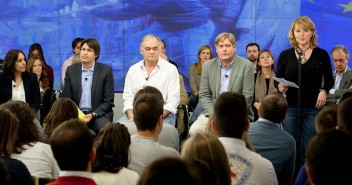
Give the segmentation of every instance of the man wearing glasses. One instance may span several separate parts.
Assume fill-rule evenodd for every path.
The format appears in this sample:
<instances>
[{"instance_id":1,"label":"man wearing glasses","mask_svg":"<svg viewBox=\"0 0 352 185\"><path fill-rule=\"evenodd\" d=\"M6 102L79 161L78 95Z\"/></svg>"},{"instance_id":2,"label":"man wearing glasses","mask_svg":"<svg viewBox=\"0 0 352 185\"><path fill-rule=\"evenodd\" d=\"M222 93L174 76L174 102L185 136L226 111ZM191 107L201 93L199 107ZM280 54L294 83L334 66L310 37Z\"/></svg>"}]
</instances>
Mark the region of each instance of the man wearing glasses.
<instances>
[{"instance_id":1,"label":"man wearing glasses","mask_svg":"<svg viewBox=\"0 0 352 185\"><path fill-rule=\"evenodd\" d=\"M143 37L140 44L140 53L143 55L144 59L135 64L130 67L128 72L126 76L124 89L123 94L123 98L124 106L123 111L126 115L119 119L119 123L129 120L133 120L133 100L136 93L145 86L152 86L158 89L162 93L165 104L164 105L163 118L165 122L170 124L175 125L175 116L177 108L179 104L180 98L180 92L179 79L178 72L175 66L171 64L167 61L159 57L161 49L160 46L160 39L154 35L148 34Z\"/></svg>"},{"instance_id":2,"label":"man wearing glasses","mask_svg":"<svg viewBox=\"0 0 352 185\"><path fill-rule=\"evenodd\" d=\"M218 57L212 59L205 63L204 63L202 71L200 89L199 93L200 101L203 106L203 112L192 125L189 132L192 135L200 131L205 131L209 116L212 114L215 101L220 94L227 91L237 92L242 94L245 96L247 104L248 118L253 121L253 114L251 108L254 90L254 75L251 62L235 54L236 48L236 41L233 34L224 32L218 35L215 40L216 50Z\"/></svg>"}]
</instances>

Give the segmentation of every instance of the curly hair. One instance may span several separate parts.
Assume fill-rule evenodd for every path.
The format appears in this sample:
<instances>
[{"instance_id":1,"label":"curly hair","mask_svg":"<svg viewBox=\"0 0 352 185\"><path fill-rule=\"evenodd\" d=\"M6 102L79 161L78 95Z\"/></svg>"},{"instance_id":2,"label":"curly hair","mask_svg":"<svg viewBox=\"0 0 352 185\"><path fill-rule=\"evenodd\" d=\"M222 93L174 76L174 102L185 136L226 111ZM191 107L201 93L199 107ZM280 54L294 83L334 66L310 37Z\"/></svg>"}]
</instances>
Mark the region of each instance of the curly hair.
<instances>
[{"instance_id":1,"label":"curly hair","mask_svg":"<svg viewBox=\"0 0 352 185\"><path fill-rule=\"evenodd\" d=\"M33 109L26 103L22 101L15 100L11 100L1 105L0 106L0 110L3 109L8 109L18 118L19 122L19 127L17 137L15 144L15 153L20 154L24 149L25 151L24 145L29 144L33 142L37 142L41 140L41 137L38 129L34 122L35 119L38 119L37 115Z\"/></svg>"}]
</instances>

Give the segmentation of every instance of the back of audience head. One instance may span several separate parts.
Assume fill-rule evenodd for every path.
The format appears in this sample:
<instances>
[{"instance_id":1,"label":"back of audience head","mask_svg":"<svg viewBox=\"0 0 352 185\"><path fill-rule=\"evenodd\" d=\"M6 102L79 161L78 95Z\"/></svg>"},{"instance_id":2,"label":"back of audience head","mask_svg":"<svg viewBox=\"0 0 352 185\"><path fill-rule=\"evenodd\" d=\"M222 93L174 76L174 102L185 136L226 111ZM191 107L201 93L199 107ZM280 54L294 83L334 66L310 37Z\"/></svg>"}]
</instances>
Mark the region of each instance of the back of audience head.
<instances>
[{"instance_id":1,"label":"back of audience head","mask_svg":"<svg viewBox=\"0 0 352 185\"><path fill-rule=\"evenodd\" d=\"M178 185L182 184L183 185L192 185L196 184L196 182L191 175L185 162L180 159L176 158L163 158L153 162L153 163L146 167L141 176L137 185Z\"/></svg>"},{"instance_id":2,"label":"back of audience head","mask_svg":"<svg viewBox=\"0 0 352 185\"><path fill-rule=\"evenodd\" d=\"M188 167L190 173L193 178L197 183L197 185L215 185L216 183L216 178L214 172L210 167L208 163L203 160L199 159L194 159L196 160L189 160L185 161Z\"/></svg>"},{"instance_id":3,"label":"back of audience head","mask_svg":"<svg viewBox=\"0 0 352 185\"><path fill-rule=\"evenodd\" d=\"M352 97L352 91L350 88L348 91L344 92L341 96L339 100L339 104L343 103L342 102L350 97Z\"/></svg>"},{"instance_id":4,"label":"back of audience head","mask_svg":"<svg viewBox=\"0 0 352 185\"><path fill-rule=\"evenodd\" d=\"M288 108L288 104L286 100L281 94L277 93L267 95L262 101L261 104L259 111L260 113L260 117L266 119L275 123L280 123L285 119Z\"/></svg>"},{"instance_id":5,"label":"back of audience head","mask_svg":"<svg viewBox=\"0 0 352 185\"><path fill-rule=\"evenodd\" d=\"M71 99L64 97L57 99L53 104L51 109L47 115L44 122L45 124L44 128L45 130L46 137L49 138L54 129L59 125L65 121L76 118L78 118L78 110L76 105Z\"/></svg>"},{"instance_id":6,"label":"back of audience head","mask_svg":"<svg viewBox=\"0 0 352 185\"><path fill-rule=\"evenodd\" d=\"M23 145L29 144L33 142L36 142L41 141L41 137L38 128L34 123L34 119L38 119L37 115L34 111L29 105L22 101L14 100L10 100L0 106L0 109L7 109L11 111L17 118L19 121L19 127L16 141L15 146L15 153L21 153L24 149Z\"/></svg>"},{"instance_id":7,"label":"back of audience head","mask_svg":"<svg viewBox=\"0 0 352 185\"><path fill-rule=\"evenodd\" d=\"M104 126L95 139L94 145L96 149L96 158L94 162L93 168L93 172L105 171L113 173L117 173L121 169L128 166L129 160L129 145L131 144L130 135L127 129L123 124L118 124L109 123L105 126Z\"/></svg>"},{"instance_id":8,"label":"back of audience head","mask_svg":"<svg viewBox=\"0 0 352 185\"><path fill-rule=\"evenodd\" d=\"M350 170L342 170L352 166L352 147L352 139L351 135L341 131L337 130L332 130L330 131L320 133L311 139L307 149L306 156L306 165L307 173L310 184L322 185L323 184L345 184L350 181Z\"/></svg>"},{"instance_id":9,"label":"back of audience head","mask_svg":"<svg viewBox=\"0 0 352 185\"><path fill-rule=\"evenodd\" d=\"M332 106L328 106L321 110L317 115L315 119L315 126L317 133L323 132L336 129L337 123L337 105L330 105Z\"/></svg>"},{"instance_id":10,"label":"back of audience head","mask_svg":"<svg viewBox=\"0 0 352 185\"><path fill-rule=\"evenodd\" d=\"M249 126L249 122L247 118L247 106L245 98L242 94L237 93L233 92L224 92L218 97L214 106L214 110L213 114L217 132L220 137L228 137L241 139L244 131L248 130Z\"/></svg>"},{"instance_id":11,"label":"back of audience head","mask_svg":"<svg viewBox=\"0 0 352 185\"><path fill-rule=\"evenodd\" d=\"M216 185L222 185L231 184L231 180L229 164L226 152L221 142L217 138L216 136L207 133L199 132L185 141L182 148L181 157L185 160L194 160L199 159L204 161L208 163L211 169L214 173L216 178Z\"/></svg>"},{"instance_id":12,"label":"back of audience head","mask_svg":"<svg viewBox=\"0 0 352 185\"><path fill-rule=\"evenodd\" d=\"M90 162L94 161L95 153L93 146L93 140L91 135L87 127L84 122L77 119L73 119L64 122L60 125L54 130L49 139L49 145L50 143L55 158L61 170L66 171L91 171L91 167Z\"/></svg>"},{"instance_id":13,"label":"back of audience head","mask_svg":"<svg viewBox=\"0 0 352 185\"><path fill-rule=\"evenodd\" d=\"M349 97L343 101L338 105L338 109L337 118L338 118L337 127L339 129L347 132L351 134L352 134L352 118L351 114L352 110L352 97Z\"/></svg>"},{"instance_id":14,"label":"back of audience head","mask_svg":"<svg viewBox=\"0 0 352 185\"><path fill-rule=\"evenodd\" d=\"M3 156L10 157L11 155L14 151L15 147L15 143L18 131L19 123L19 122L15 115L8 109L6 109L0 108L0 156Z\"/></svg>"},{"instance_id":15,"label":"back of audience head","mask_svg":"<svg viewBox=\"0 0 352 185\"><path fill-rule=\"evenodd\" d=\"M133 106L133 110L134 118L133 118L138 130L142 131L155 129L156 126L158 121L162 118L164 101L162 95L160 91L154 87L150 86L145 86L144 88L139 90L136 94L134 98Z\"/></svg>"}]
</instances>

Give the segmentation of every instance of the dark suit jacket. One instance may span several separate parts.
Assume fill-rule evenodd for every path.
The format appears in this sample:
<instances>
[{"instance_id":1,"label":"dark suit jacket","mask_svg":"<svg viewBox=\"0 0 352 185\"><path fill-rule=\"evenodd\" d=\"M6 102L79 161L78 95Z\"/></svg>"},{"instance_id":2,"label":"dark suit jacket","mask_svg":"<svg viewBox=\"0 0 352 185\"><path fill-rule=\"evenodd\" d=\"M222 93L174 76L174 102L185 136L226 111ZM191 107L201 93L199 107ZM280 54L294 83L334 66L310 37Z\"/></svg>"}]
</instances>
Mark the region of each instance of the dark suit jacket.
<instances>
[{"instance_id":1,"label":"dark suit jacket","mask_svg":"<svg viewBox=\"0 0 352 185\"><path fill-rule=\"evenodd\" d=\"M22 77L25 93L26 103L36 111L40 108L40 103L41 99L40 92L39 84L36 75L33 73L28 72L24 72L22 73ZM12 80L11 80L7 78L3 75L1 75L0 78L0 102L1 104L6 102L12 99Z\"/></svg>"},{"instance_id":2,"label":"dark suit jacket","mask_svg":"<svg viewBox=\"0 0 352 185\"><path fill-rule=\"evenodd\" d=\"M99 117L103 116L108 113L113 113L112 107L114 107L114 83L112 70L109 66L95 61L95 65L93 75L91 91L91 96L92 112L95 112ZM64 88L61 97L67 97L74 101L78 107L80 102L82 93L82 63L78 63L70 66L66 69Z\"/></svg>"},{"instance_id":3,"label":"dark suit jacket","mask_svg":"<svg viewBox=\"0 0 352 185\"><path fill-rule=\"evenodd\" d=\"M352 84L352 71L349 69L348 68L346 72L341 79L338 89L335 90L334 94L327 94L327 100L326 105L329 105L336 104L336 101L340 98L342 94L349 90L349 88ZM333 72L333 75L334 81L336 80L336 76Z\"/></svg>"}]
</instances>

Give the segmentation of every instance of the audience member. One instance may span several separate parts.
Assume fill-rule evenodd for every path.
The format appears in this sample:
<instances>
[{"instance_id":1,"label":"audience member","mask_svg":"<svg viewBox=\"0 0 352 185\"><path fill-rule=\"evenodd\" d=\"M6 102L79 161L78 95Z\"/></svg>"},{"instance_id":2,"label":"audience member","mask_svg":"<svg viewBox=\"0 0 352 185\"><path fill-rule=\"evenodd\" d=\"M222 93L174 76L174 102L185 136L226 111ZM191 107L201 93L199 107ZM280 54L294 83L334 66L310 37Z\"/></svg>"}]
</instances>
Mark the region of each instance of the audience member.
<instances>
[{"instance_id":1,"label":"audience member","mask_svg":"<svg viewBox=\"0 0 352 185\"><path fill-rule=\"evenodd\" d=\"M62 97L67 97L74 101L81 110L85 114L84 118L87 123L88 121L88 127L98 134L102 127L113 119L113 112L112 107L114 107L114 83L112 70L109 66L96 61L99 59L100 51L100 44L96 39L92 38L83 41L80 54L80 59L83 63L77 63L68 67L66 72L65 81L65 85L62 93Z\"/></svg>"},{"instance_id":2,"label":"audience member","mask_svg":"<svg viewBox=\"0 0 352 185\"><path fill-rule=\"evenodd\" d=\"M33 181L30 173L25 165L20 161L16 159L10 158L11 154L15 151L15 143L18 132L19 125L19 121L13 113L8 109L0 108L0 165L0 184L3 185L9 184L10 185L32 185Z\"/></svg>"},{"instance_id":3,"label":"audience member","mask_svg":"<svg viewBox=\"0 0 352 185\"><path fill-rule=\"evenodd\" d=\"M178 152L175 149L161 145L158 141L159 136L163 126L163 111L164 101L161 92L154 87L150 86L147 86L137 92L133 105L133 119L137 127L137 133L131 136L131 143L130 147L131 155L131 161L128 168L135 171L139 174L143 173L144 168L156 160L165 157L180 157ZM147 91L148 93L144 93ZM147 90L152 89L154 90ZM154 93L150 92L153 91Z\"/></svg>"},{"instance_id":4,"label":"audience member","mask_svg":"<svg viewBox=\"0 0 352 185\"><path fill-rule=\"evenodd\" d=\"M40 113L39 111L40 119L40 123L43 124L43 122L46 116L50 110L52 105L52 99L53 89L49 89L51 88L49 87L53 85L49 85L49 80L46 73L45 69L46 67L43 61L39 56L35 55L28 59L27 66L27 71L36 74L39 84L41 97L40 106Z\"/></svg>"},{"instance_id":5,"label":"audience member","mask_svg":"<svg viewBox=\"0 0 352 185\"><path fill-rule=\"evenodd\" d=\"M129 161L129 148L131 141L130 135L127 129L124 125L109 123L103 127L101 131L95 139L94 146L96 149L96 158L93 164L93 178L98 185L113 184L135 185L138 182L139 176L136 172L128 169L127 168Z\"/></svg>"},{"instance_id":6,"label":"audience member","mask_svg":"<svg viewBox=\"0 0 352 185\"><path fill-rule=\"evenodd\" d=\"M255 73L255 89L253 105L254 119L255 122L258 118L258 111L260 107L262 101L266 95L278 92L278 91L274 84L274 79L275 75L274 68L274 57L272 53L268 50L263 50L259 53L258 57L257 68L256 66L257 73Z\"/></svg>"},{"instance_id":7,"label":"audience member","mask_svg":"<svg viewBox=\"0 0 352 185\"><path fill-rule=\"evenodd\" d=\"M338 108L337 105L331 105L331 106L323 108L317 115L315 119L315 128L317 132L318 133L336 129L337 123L337 112Z\"/></svg>"},{"instance_id":8,"label":"audience member","mask_svg":"<svg viewBox=\"0 0 352 185\"><path fill-rule=\"evenodd\" d=\"M326 132L328 131L335 130L337 125L337 105L330 105L332 106L324 107L317 115L315 121L315 128L318 134L322 132ZM306 185L308 181L308 178L306 168L306 164L302 165L298 173L295 181L295 185Z\"/></svg>"},{"instance_id":9,"label":"audience member","mask_svg":"<svg viewBox=\"0 0 352 185\"><path fill-rule=\"evenodd\" d=\"M67 67L73 64L78 63L74 61L75 56L79 56L81 49L81 44L84 40L84 38L76 37L72 42L72 51L74 55L70 57L66 60L64 62L62 68L62 75L61 80L62 90L63 88L65 75L66 73Z\"/></svg>"},{"instance_id":10,"label":"audience member","mask_svg":"<svg viewBox=\"0 0 352 185\"><path fill-rule=\"evenodd\" d=\"M49 65L48 64L45 59L44 54L42 47L39 43L35 43L30 46L28 54L28 58L31 58L33 56L39 56L42 60L44 63L46 72L48 76L49 81L50 89L53 89L54 79L54 75L52 67Z\"/></svg>"},{"instance_id":11,"label":"audience member","mask_svg":"<svg viewBox=\"0 0 352 185\"><path fill-rule=\"evenodd\" d=\"M198 185L191 174L188 169L189 169L186 163L180 159L174 158L161 158L148 165L142 174L137 185L178 185L182 184L183 185Z\"/></svg>"},{"instance_id":12,"label":"audience member","mask_svg":"<svg viewBox=\"0 0 352 185\"><path fill-rule=\"evenodd\" d=\"M165 40L161 40L160 38L160 54L162 54L166 55L166 44ZM177 63L168 58L165 59L164 57L165 60L176 66L177 69L178 67Z\"/></svg>"},{"instance_id":13,"label":"audience member","mask_svg":"<svg viewBox=\"0 0 352 185\"><path fill-rule=\"evenodd\" d=\"M248 60L252 62L254 75L256 72L257 74L257 66L259 65L257 65L259 57L258 58L258 54L260 51L260 46L256 43L250 43L248 44L247 44L246 48L246 52Z\"/></svg>"},{"instance_id":14,"label":"audience member","mask_svg":"<svg viewBox=\"0 0 352 185\"><path fill-rule=\"evenodd\" d=\"M318 47L316 29L315 25L309 17L301 16L294 20L289 31L289 39L292 47L281 52L278 60L276 74L277 78L283 78L288 81L296 83L300 88L289 88L286 84L282 83L278 84L278 89L281 93L285 93L287 101L289 105L287 116L283 124L283 128L295 138L297 155L296 162L296 166L301 166L304 162L304 158L306 148L309 141L316 133L314 124L314 120L320 109L323 108L326 102L326 96L333 84L332 70L329 55L325 50ZM301 76L299 76L299 68L301 68ZM298 94L300 89L300 97ZM301 52L296 52L301 49ZM301 60L297 62L299 58ZM322 83L324 84L322 88Z\"/></svg>"},{"instance_id":15,"label":"audience member","mask_svg":"<svg viewBox=\"0 0 352 185\"><path fill-rule=\"evenodd\" d=\"M21 50L13 49L8 51L5 57L3 64L3 72L0 78L0 103L4 103L10 100L20 100L27 103L36 111L38 111L40 107L40 93L39 84L36 75L26 71L26 59L24 54Z\"/></svg>"},{"instance_id":16,"label":"audience member","mask_svg":"<svg viewBox=\"0 0 352 185\"><path fill-rule=\"evenodd\" d=\"M347 47L342 45L337 45L335 46L334 46L331 52L332 57L335 70L333 73L334 81L335 81L334 85L327 95L326 105L330 105L337 104L339 99L344 92L348 91L352 84L352 72L347 65L349 61L350 57L349 55L349 51Z\"/></svg>"},{"instance_id":17,"label":"audience member","mask_svg":"<svg viewBox=\"0 0 352 185\"><path fill-rule=\"evenodd\" d=\"M338 121L337 122L337 129L345 131L350 134L352 134L352 118L351 114L352 106L352 97L350 97L344 100L338 105L337 116Z\"/></svg>"},{"instance_id":18,"label":"audience member","mask_svg":"<svg viewBox=\"0 0 352 185\"><path fill-rule=\"evenodd\" d=\"M171 64L160 57L160 39L154 35L148 34L143 37L140 44L140 51L144 58L143 60L135 64L130 67L126 76L124 89L123 94L123 99L124 105L123 112L125 115L117 122L123 122L127 120L131 120L134 116L133 111L133 99L137 91L141 89L146 85L155 87L162 93L163 99L165 103L163 111L163 116L164 122L174 125L176 120L175 116L180 100L180 91L178 71L177 71L176 67Z\"/></svg>"},{"instance_id":19,"label":"audience member","mask_svg":"<svg viewBox=\"0 0 352 185\"><path fill-rule=\"evenodd\" d=\"M188 169L190 173L193 178L197 183L197 185L216 185L216 180L215 174L210 167L210 165L206 162L200 159L197 159L188 161L190 160L185 161L188 167Z\"/></svg>"},{"instance_id":20,"label":"audience member","mask_svg":"<svg viewBox=\"0 0 352 185\"><path fill-rule=\"evenodd\" d=\"M274 94L270 94L263 98L261 102L259 119L255 122L251 123L249 129L248 134L249 138L253 145L255 149L255 151L263 157L271 161L274 167L276 175L278 179L279 184L292 184L295 166L295 162L296 152L295 148L296 144L294 138L288 133L282 129L282 123L286 116L288 105L285 99L281 94L276 93Z\"/></svg>"},{"instance_id":21,"label":"audience member","mask_svg":"<svg viewBox=\"0 0 352 185\"><path fill-rule=\"evenodd\" d=\"M56 100L53 104L53 105L44 122L44 128L45 136L44 141L47 142L50 136L56 127L57 127L65 121L67 121L71 119L77 119L78 117L78 110L76 105L72 100L68 98L63 97Z\"/></svg>"},{"instance_id":22,"label":"audience member","mask_svg":"<svg viewBox=\"0 0 352 185\"><path fill-rule=\"evenodd\" d=\"M311 139L308 146L306 156L306 168L310 185L311 184L319 185L342 184L347 184L351 181L350 176L349 170L344 170L352 165L352 157L351 159L352 151L352 138L350 134L336 130L331 131L325 132L320 133Z\"/></svg>"},{"instance_id":23,"label":"audience member","mask_svg":"<svg viewBox=\"0 0 352 185\"><path fill-rule=\"evenodd\" d=\"M182 150L181 156L184 160L189 161L199 159L204 161L208 163L215 176L216 180L215 185L231 185L231 177L230 170L228 166L229 162L223 145L221 143L216 136L206 133L200 132L187 139L183 145Z\"/></svg>"},{"instance_id":24,"label":"audience member","mask_svg":"<svg viewBox=\"0 0 352 185\"><path fill-rule=\"evenodd\" d=\"M244 131L248 131L249 125L249 121L247 115L247 103L245 97L241 94L234 92L224 92L218 97L214 106L214 120L213 129L219 134L219 139L224 146L229 162L231 172L232 184L250 184L273 185L278 184L275 170L272 163L258 154L247 149L242 138Z\"/></svg>"},{"instance_id":25,"label":"audience member","mask_svg":"<svg viewBox=\"0 0 352 185\"><path fill-rule=\"evenodd\" d=\"M93 147L93 140L91 135L87 127L84 122L77 119L70 119L72 120L66 121L57 127L52 134L49 139L50 144L55 158L61 170L59 178L54 182L47 184L50 185L96 185L92 177L92 164L95 158L96 153Z\"/></svg>"},{"instance_id":26,"label":"audience member","mask_svg":"<svg viewBox=\"0 0 352 185\"><path fill-rule=\"evenodd\" d=\"M213 58L213 54L212 49L209 45L202 45L198 51L198 55L197 56L198 58L197 63L192 64L189 68L189 84L193 93L190 96L189 105L194 111L198 103L199 97L200 84L202 71L202 67L205 62Z\"/></svg>"},{"instance_id":27,"label":"audience member","mask_svg":"<svg viewBox=\"0 0 352 185\"><path fill-rule=\"evenodd\" d=\"M352 97L352 91L350 88L349 90L343 93L338 101L338 104L342 103L342 102L350 97Z\"/></svg>"},{"instance_id":28,"label":"audience member","mask_svg":"<svg viewBox=\"0 0 352 185\"><path fill-rule=\"evenodd\" d=\"M56 179L59 174L59 168L53 156L52 151L49 145L41 142L42 138L33 120L34 120L37 115L27 104L21 101L10 101L6 103L1 105L0 109L8 109L18 118L19 122L19 127L18 132L15 143L15 150L11 157L17 159L21 161L25 164L32 176L34 176L45 179Z\"/></svg>"},{"instance_id":29,"label":"audience member","mask_svg":"<svg viewBox=\"0 0 352 185\"><path fill-rule=\"evenodd\" d=\"M199 131L204 131L207 122L207 118L213 111L214 103L221 93L229 91L232 92L237 92L243 94L246 98L247 104L248 104L247 108L250 113L248 114L249 119L253 120L252 112L250 107L252 103L254 87L254 77L252 69L252 64L247 60L235 54L236 48L236 41L233 34L224 32L218 35L215 41L216 50L218 57L210 60L203 65L199 95L203 108L203 113L198 117L197 121L193 123L190 129L190 135L194 134Z\"/></svg>"}]
</instances>

